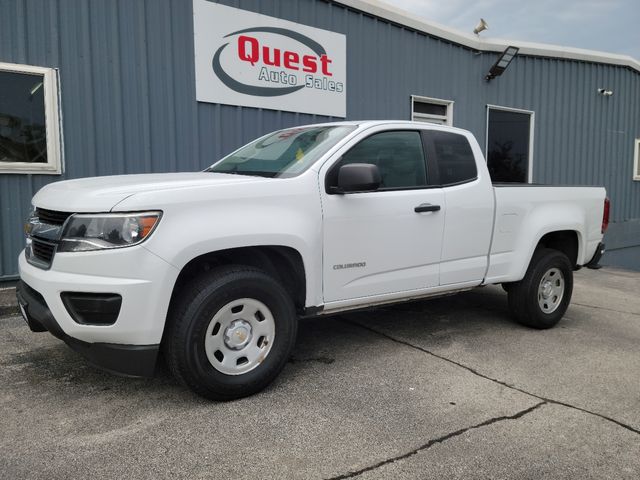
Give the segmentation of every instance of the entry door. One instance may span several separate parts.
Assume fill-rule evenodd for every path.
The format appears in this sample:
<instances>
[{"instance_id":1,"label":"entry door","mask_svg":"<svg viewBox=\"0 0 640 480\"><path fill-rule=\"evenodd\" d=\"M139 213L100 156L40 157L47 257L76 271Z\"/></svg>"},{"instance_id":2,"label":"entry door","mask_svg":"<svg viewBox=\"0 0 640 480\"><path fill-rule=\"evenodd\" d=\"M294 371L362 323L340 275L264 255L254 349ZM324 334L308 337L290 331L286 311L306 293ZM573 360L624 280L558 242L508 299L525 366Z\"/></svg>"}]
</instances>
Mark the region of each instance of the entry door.
<instances>
[{"instance_id":1,"label":"entry door","mask_svg":"<svg viewBox=\"0 0 640 480\"><path fill-rule=\"evenodd\" d=\"M326 173L325 187L328 191L332 183L337 183L337 171L341 165L352 163L371 163L378 166L382 180L381 188L374 192L346 194L331 194L325 191L322 198L324 223L323 280L325 303L336 301L424 289L439 286L439 266L446 208L442 188L427 188L427 179L422 142L419 131L395 130L375 133L362 140L343 155L341 160ZM416 208L429 205L437 206L440 210L415 212Z\"/></svg>"}]
</instances>

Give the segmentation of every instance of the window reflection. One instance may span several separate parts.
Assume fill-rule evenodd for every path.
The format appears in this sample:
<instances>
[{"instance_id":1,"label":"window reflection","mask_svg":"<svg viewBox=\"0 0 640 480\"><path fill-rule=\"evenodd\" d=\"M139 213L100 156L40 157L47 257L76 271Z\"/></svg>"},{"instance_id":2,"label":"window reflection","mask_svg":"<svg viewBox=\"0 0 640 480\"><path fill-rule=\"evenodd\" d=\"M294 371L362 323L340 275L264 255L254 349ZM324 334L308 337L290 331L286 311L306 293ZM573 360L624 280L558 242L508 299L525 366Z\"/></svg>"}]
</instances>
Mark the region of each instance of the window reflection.
<instances>
[{"instance_id":1,"label":"window reflection","mask_svg":"<svg viewBox=\"0 0 640 480\"><path fill-rule=\"evenodd\" d=\"M489 114L487 159L489 171L493 182L513 182L526 183L528 180L530 129L531 114L494 109L490 109Z\"/></svg>"},{"instance_id":2,"label":"window reflection","mask_svg":"<svg viewBox=\"0 0 640 480\"><path fill-rule=\"evenodd\" d=\"M39 75L11 72L0 72L0 162L47 163L47 156L43 76Z\"/></svg>"}]
</instances>

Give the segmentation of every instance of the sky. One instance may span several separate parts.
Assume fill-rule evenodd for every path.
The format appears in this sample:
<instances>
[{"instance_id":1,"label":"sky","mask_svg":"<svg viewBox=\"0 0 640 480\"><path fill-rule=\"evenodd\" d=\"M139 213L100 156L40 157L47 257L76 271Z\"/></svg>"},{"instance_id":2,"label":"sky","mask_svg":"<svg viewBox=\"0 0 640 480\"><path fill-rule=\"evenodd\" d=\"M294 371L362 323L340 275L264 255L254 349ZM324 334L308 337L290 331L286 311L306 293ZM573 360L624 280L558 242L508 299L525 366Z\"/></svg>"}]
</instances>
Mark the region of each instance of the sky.
<instances>
[{"instance_id":1,"label":"sky","mask_svg":"<svg viewBox=\"0 0 640 480\"><path fill-rule=\"evenodd\" d=\"M471 34L480 18L484 18L490 27L480 36L551 44L628 55L640 61L640 0L382 0L387 3L410 12L419 17Z\"/></svg>"}]
</instances>

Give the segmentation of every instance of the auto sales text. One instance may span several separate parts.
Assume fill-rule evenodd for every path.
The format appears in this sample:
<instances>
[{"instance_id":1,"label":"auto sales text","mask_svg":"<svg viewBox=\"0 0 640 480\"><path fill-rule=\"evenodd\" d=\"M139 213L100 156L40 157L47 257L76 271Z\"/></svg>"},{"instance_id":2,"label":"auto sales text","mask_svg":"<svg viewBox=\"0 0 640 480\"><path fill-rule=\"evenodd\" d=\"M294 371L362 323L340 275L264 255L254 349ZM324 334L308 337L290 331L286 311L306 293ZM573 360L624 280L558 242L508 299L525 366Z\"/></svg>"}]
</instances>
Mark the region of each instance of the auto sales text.
<instances>
[{"instance_id":1,"label":"auto sales text","mask_svg":"<svg viewBox=\"0 0 640 480\"><path fill-rule=\"evenodd\" d=\"M330 79L333 75L328 68L333 61L325 54L320 56L310 55L301 55L292 51L275 48L260 44L257 38L241 34L238 38L238 55L241 61L250 63L253 67L257 62L265 65L260 68L258 79L262 81L293 86L298 85L299 77L292 71L300 71L308 73L304 76L304 87L330 91L339 93L344 91L344 83Z\"/></svg>"}]
</instances>

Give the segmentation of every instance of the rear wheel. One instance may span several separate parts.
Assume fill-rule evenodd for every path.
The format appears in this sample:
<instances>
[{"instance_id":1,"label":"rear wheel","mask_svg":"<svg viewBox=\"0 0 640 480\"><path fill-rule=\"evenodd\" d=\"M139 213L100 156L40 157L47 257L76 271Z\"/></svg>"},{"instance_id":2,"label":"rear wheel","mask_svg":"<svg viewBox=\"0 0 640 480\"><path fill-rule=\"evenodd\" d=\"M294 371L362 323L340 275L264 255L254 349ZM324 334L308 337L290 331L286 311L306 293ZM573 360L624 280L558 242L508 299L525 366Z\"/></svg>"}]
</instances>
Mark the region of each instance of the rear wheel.
<instances>
[{"instance_id":1,"label":"rear wheel","mask_svg":"<svg viewBox=\"0 0 640 480\"><path fill-rule=\"evenodd\" d=\"M519 323L533 328L542 329L550 328L557 324L566 311L571 300L573 285L573 272L571 264L568 258L564 253L551 249L539 249L534 254L523 280L510 284L508 291L508 300L511 313Z\"/></svg>"},{"instance_id":2,"label":"rear wheel","mask_svg":"<svg viewBox=\"0 0 640 480\"><path fill-rule=\"evenodd\" d=\"M232 400L256 393L272 382L285 365L295 341L297 330L297 320L293 303L284 288L274 279L261 270L242 266L223 266L195 279L182 290L182 296L172 310L164 341L168 366L176 378L200 395L213 400Z\"/></svg>"}]
</instances>

